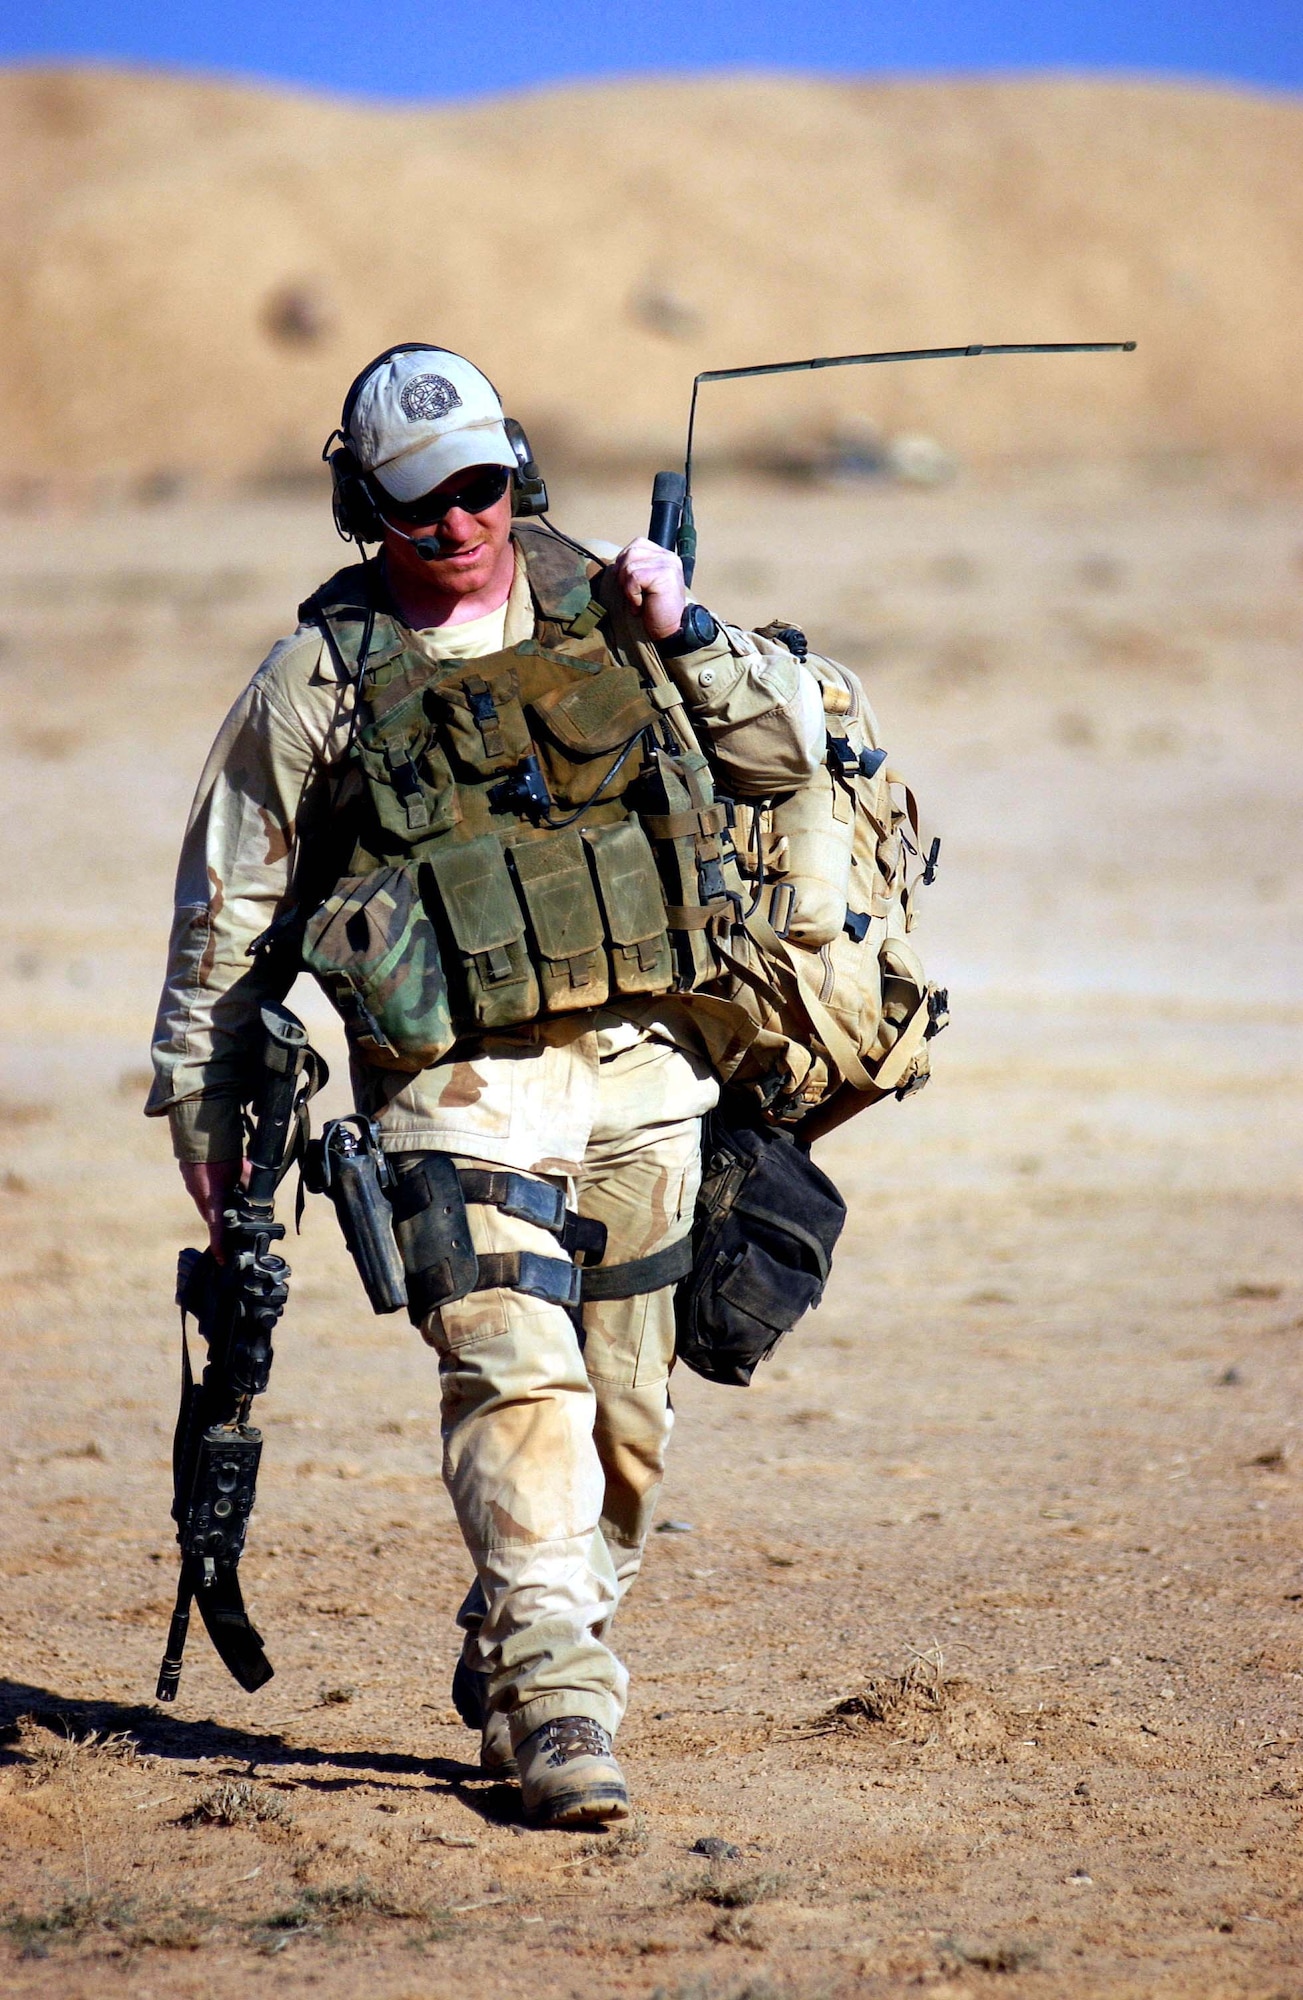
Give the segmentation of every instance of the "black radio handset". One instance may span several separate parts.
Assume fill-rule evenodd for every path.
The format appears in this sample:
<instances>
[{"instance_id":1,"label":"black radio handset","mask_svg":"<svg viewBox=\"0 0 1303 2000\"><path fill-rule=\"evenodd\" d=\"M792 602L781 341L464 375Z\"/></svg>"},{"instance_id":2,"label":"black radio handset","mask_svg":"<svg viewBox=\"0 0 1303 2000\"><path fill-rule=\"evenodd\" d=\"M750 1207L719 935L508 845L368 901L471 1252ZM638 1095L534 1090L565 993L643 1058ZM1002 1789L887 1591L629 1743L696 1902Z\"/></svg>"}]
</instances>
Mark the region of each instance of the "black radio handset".
<instances>
[{"instance_id":1,"label":"black radio handset","mask_svg":"<svg viewBox=\"0 0 1303 2000\"><path fill-rule=\"evenodd\" d=\"M660 471L654 477L648 539L669 551L676 547L680 529L686 492L686 481L683 474L673 471Z\"/></svg>"},{"instance_id":2,"label":"black radio handset","mask_svg":"<svg viewBox=\"0 0 1303 2000\"><path fill-rule=\"evenodd\" d=\"M691 585L695 564L696 537L692 522L691 503L686 476L673 471L660 471L654 478L648 538L664 548L676 551L682 560L685 582Z\"/></svg>"}]
</instances>

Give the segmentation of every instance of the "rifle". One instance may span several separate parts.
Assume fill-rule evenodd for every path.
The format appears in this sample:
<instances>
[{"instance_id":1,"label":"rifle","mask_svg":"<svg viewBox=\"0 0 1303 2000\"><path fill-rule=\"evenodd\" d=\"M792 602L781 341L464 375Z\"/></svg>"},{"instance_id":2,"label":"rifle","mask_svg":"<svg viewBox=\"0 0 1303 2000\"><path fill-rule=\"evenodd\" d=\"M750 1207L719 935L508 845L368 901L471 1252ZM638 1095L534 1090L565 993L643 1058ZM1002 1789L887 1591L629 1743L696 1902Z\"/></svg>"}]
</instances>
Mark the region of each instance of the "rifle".
<instances>
[{"instance_id":1,"label":"rifle","mask_svg":"<svg viewBox=\"0 0 1303 2000\"><path fill-rule=\"evenodd\" d=\"M249 1107L248 1176L224 1214L223 1263L209 1250L184 1249L178 1260L177 1302L181 1309L182 1391L173 1445L173 1506L181 1557L176 1601L156 1691L157 1700L171 1703L176 1697L192 1603L196 1605L218 1656L241 1687L252 1693L274 1674L243 1603L237 1570L255 1497L263 1434L247 1422L252 1400L267 1388L273 1355L270 1337L288 1299L289 1265L269 1247L286 1234L272 1208L279 1183L306 1141L308 1100L326 1079L326 1066L309 1046L305 1028L285 1007L269 1003L259 1012L262 1031ZM201 1380L194 1378L186 1332L187 1314L194 1317L208 1353Z\"/></svg>"}]
</instances>

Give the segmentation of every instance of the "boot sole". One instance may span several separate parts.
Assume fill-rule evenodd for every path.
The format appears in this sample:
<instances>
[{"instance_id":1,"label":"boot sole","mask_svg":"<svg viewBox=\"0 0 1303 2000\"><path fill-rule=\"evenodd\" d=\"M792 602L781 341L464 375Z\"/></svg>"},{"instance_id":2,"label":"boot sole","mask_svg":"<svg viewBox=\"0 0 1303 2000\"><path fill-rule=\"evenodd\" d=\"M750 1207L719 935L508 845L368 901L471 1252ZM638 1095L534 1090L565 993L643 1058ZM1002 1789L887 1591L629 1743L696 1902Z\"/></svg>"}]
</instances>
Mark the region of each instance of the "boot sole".
<instances>
[{"instance_id":1,"label":"boot sole","mask_svg":"<svg viewBox=\"0 0 1303 2000\"><path fill-rule=\"evenodd\" d=\"M530 1823L539 1827L566 1828L626 1818L631 1810L628 1794L624 1787L612 1784L588 1786L571 1792L560 1792L525 1814Z\"/></svg>"}]
</instances>

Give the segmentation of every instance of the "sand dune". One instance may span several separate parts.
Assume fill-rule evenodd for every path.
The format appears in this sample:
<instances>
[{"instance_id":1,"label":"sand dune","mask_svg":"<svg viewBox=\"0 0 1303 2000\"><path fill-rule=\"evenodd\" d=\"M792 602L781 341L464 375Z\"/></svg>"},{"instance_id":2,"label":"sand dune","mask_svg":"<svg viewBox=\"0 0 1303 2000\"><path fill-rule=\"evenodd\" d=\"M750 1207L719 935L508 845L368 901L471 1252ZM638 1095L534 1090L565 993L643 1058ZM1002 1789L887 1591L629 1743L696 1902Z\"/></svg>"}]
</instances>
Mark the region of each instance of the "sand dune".
<instances>
[{"instance_id":1,"label":"sand dune","mask_svg":"<svg viewBox=\"0 0 1303 2000\"><path fill-rule=\"evenodd\" d=\"M825 350L971 340L1137 337L1141 351L1127 359L984 361L836 374L716 390L703 420L706 449L800 454L847 422L929 432L965 457L1230 452L1281 461L1303 448L1303 392L1295 335L1303 309L1303 102L1221 90L1053 79L868 85L728 78L559 89L449 109L379 109L307 96L114 71L22 70L0 75L0 385L9 473L271 475L311 465L350 372L387 341L429 334L478 356L543 442L578 459L645 463L674 455L695 368Z\"/></svg>"}]
</instances>

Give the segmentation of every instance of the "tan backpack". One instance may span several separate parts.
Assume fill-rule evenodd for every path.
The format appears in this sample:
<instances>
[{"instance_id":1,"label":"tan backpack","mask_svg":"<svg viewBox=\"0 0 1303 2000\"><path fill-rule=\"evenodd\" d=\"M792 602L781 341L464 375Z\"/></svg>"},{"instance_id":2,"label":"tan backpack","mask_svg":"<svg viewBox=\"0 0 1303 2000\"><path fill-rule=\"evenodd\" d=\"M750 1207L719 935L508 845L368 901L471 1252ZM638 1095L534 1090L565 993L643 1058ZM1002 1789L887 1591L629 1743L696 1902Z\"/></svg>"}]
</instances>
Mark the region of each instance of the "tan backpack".
<instances>
[{"instance_id":1,"label":"tan backpack","mask_svg":"<svg viewBox=\"0 0 1303 2000\"><path fill-rule=\"evenodd\" d=\"M785 645L819 681L829 738L827 759L802 788L774 801L743 801L734 806L733 838L747 903L743 914L749 950L715 940L731 968L726 997L749 1017L755 1035L728 1080L751 1090L786 1124L803 1123L803 1137L830 1129L865 1104L919 1090L929 1078L929 1042L948 1022L946 993L929 983L911 942L917 888L933 879L940 842L924 846L916 800L879 745L877 722L853 673L806 650L802 633L778 622L756 635L761 649Z\"/></svg>"}]
</instances>

